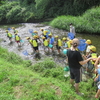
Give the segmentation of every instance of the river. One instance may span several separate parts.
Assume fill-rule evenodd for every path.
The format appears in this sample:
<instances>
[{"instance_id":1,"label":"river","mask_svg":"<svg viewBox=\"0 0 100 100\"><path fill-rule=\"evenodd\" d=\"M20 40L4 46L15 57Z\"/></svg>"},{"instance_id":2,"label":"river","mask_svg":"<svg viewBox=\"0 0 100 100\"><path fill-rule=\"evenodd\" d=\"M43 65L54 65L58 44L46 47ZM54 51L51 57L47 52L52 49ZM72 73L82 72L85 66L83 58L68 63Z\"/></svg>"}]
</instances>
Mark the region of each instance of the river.
<instances>
[{"instance_id":1,"label":"river","mask_svg":"<svg viewBox=\"0 0 100 100\"><path fill-rule=\"evenodd\" d=\"M59 33L60 37L64 37L62 36L67 35L67 32L65 31L54 28L52 28L52 27L37 23L20 23L22 24L14 25L2 25L0 28L0 44L3 48L7 48L9 52L13 52L17 54L18 55L20 55L23 59L28 60L30 60L34 63L36 63L40 61L44 60L44 58L49 57L53 59L54 59L55 62L57 62L62 65L63 64L63 60L65 60L61 57L59 57L55 56L55 57L51 55L45 55L44 51L43 46L39 46L39 50L41 55L41 60L36 60L34 57L34 53L32 56L31 54L33 51L30 45L28 45L28 40L27 42L26 37L32 37L31 32L30 34L29 29L33 29L33 31L38 31L39 36L41 34L41 30L40 30L41 28L50 30L51 31L53 35L58 35ZM18 36L19 34L22 40L23 40L22 45L21 47L18 47L16 42L15 42L13 37L13 44L11 44L9 43L9 39L7 38L5 30L9 28L10 28L13 27L17 27L16 30L18 30ZM27 51L29 54L28 56L27 56L23 54ZM10 30L10 31L14 36L13 30ZM55 52L57 52L56 49Z\"/></svg>"}]
</instances>

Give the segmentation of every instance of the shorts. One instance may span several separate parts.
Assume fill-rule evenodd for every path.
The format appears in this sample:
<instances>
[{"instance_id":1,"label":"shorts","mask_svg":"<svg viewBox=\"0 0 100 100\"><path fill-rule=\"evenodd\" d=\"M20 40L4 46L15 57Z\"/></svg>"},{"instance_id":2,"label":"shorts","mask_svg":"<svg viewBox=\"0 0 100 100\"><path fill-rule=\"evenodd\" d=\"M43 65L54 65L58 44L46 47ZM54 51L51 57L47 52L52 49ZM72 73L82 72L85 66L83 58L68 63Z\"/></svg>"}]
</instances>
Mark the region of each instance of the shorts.
<instances>
[{"instance_id":1,"label":"shorts","mask_svg":"<svg viewBox=\"0 0 100 100\"><path fill-rule=\"evenodd\" d=\"M79 83L81 79L80 80L81 76L81 72L80 69L70 68L70 75L71 79L75 79L75 83Z\"/></svg>"},{"instance_id":2,"label":"shorts","mask_svg":"<svg viewBox=\"0 0 100 100\"><path fill-rule=\"evenodd\" d=\"M20 43L20 41L17 41L15 42Z\"/></svg>"},{"instance_id":3,"label":"shorts","mask_svg":"<svg viewBox=\"0 0 100 100\"><path fill-rule=\"evenodd\" d=\"M33 47L36 52L38 49L38 47Z\"/></svg>"},{"instance_id":4,"label":"shorts","mask_svg":"<svg viewBox=\"0 0 100 100\"><path fill-rule=\"evenodd\" d=\"M57 45L56 46L57 50L61 49L61 47Z\"/></svg>"},{"instance_id":5,"label":"shorts","mask_svg":"<svg viewBox=\"0 0 100 100\"><path fill-rule=\"evenodd\" d=\"M42 35L46 38L44 39L47 39L47 36L46 35Z\"/></svg>"},{"instance_id":6,"label":"shorts","mask_svg":"<svg viewBox=\"0 0 100 100\"><path fill-rule=\"evenodd\" d=\"M10 41L12 38L12 37L8 37Z\"/></svg>"}]
</instances>

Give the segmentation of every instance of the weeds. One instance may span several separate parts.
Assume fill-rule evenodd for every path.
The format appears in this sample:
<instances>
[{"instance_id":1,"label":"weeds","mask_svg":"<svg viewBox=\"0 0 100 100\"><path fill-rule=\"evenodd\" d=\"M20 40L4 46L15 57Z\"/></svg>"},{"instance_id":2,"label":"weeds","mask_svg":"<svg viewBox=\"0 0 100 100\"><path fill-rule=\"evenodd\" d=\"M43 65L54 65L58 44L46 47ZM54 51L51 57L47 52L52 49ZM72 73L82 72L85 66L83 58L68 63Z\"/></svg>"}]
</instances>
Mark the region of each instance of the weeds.
<instances>
[{"instance_id":1,"label":"weeds","mask_svg":"<svg viewBox=\"0 0 100 100\"><path fill-rule=\"evenodd\" d=\"M72 89L70 84L69 83L69 77L65 82L65 78L63 76L63 68L55 64L52 59L47 58L42 62L40 62L34 65L31 65L30 61L22 61L18 63L14 57L12 57L14 54L9 53L7 50L0 47L0 99L3 100L88 100L89 97L90 99L91 100L96 100L94 99L95 91L95 87L91 87L92 80L90 80L87 82L81 82L80 87L82 92L85 93L85 96L81 97L77 95L76 94L74 89ZM8 55L7 61L3 56L4 55ZM25 66L23 65L28 64ZM16 56L15 56L16 58L18 57ZM3 55L1 55L2 53ZM11 61L9 60L13 60Z\"/></svg>"}]
</instances>

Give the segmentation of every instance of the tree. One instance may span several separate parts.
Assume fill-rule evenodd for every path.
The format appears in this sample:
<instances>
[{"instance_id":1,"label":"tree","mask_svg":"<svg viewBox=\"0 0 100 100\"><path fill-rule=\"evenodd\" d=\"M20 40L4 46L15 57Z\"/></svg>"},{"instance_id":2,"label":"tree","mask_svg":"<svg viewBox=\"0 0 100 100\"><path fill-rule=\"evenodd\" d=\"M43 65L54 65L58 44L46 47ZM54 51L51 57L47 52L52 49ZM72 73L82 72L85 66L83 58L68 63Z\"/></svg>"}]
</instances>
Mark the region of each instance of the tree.
<instances>
[{"instance_id":1,"label":"tree","mask_svg":"<svg viewBox=\"0 0 100 100\"><path fill-rule=\"evenodd\" d=\"M18 1L22 4L29 5L31 4L35 4L35 0L20 0Z\"/></svg>"},{"instance_id":2,"label":"tree","mask_svg":"<svg viewBox=\"0 0 100 100\"><path fill-rule=\"evenodd\" d=\"M0 0L0 5L5 3L7 1L5 0Z\"/></svg>"}]
</instances>

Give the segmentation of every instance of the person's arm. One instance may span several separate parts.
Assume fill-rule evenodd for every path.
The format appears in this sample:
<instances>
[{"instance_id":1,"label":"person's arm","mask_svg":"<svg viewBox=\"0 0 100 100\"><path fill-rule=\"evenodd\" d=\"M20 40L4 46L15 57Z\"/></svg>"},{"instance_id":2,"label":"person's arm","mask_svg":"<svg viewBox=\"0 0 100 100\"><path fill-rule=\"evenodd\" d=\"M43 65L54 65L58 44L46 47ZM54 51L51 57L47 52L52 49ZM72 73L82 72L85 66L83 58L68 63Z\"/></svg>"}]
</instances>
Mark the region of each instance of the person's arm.
<instances>
[{"instance_id":1,"label":"person's arm","mask_svg":"<svg viewBox=\"0 0 100 100\"><path fill-rule=\"evenodd\" d=\"M83 54L82 56L85 61L87 58L84 54Z\"/></svg>"},{"instance_id":2,"label":"person's arm","mask_svg":"<svg viewBox=\"0 0 100 100\"><path fill-rule=\"evenodd\" d=\"M99 79L96 79L100 76L98 75L94 78L94 82L95 82Z\"/></svg>"},{"instance_id":3,"label":"person's arm","mask_svg":"<svg viewBox=\"0 0 100 100\"><path fill-rule=\"evenodd\" d=\"M78 62L82 65L84 65L85 64L93 58L88 58L88 59L81 61Z\"/></svg>"},{"instance_id":4,"label":"person's arm","mask_svg":"<svg viewBox=\"0 0 100 100\"><path fill-rule=\"evenodd\" d=\"M100 94L100 90L99 88L96 94L95 93L95 98L98 98Z\"/></svg>"},{"instance_id":5,"label":"person's arm","mask_svg":"<svg viewBox=\"0 0 100 100\"><path fill-rule=\"evenodd\" d=\"M97 69L97 66L100 60L100 55L96 60L95 64L94 65Z\"/></svg>"}]
</instances>

